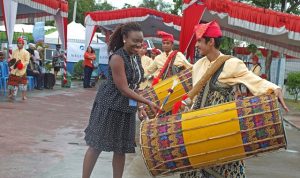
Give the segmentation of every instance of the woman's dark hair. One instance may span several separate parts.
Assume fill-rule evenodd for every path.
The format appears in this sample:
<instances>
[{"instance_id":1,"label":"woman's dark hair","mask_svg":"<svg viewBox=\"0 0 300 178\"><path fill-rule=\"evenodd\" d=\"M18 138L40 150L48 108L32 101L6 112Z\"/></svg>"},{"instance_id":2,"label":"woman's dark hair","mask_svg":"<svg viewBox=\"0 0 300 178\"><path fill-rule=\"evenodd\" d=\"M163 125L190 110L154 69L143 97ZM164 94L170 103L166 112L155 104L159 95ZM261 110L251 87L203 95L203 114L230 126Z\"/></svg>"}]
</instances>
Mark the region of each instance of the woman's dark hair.
<instances>
[{"instance_id":1,"label":"woman's dark hair","mask_svg":"<svg viewBox=\"0 0 300 178\"><path fill-rule=\"evenodd\" d=\"M91 53L94 53L95 52L93 48L91 46L88 46L86 50L86 52L88 52L88 48L90 47L91 49Z\"/></svg>"},{"instance_id":2,"label":"woman's dark hair","mask_svg":"<svg viewBox=\"0 0 300 178\"><path fill-rule=\"evenodd\" d=\"M131 22L129 23L128 23L118 26L113 33L110 38L110 40L108 46L108 52L114 52L124 46L123 37L123 35L127 37L129 32L134 31L142 31L141 25L135 22Z\"/></svg>"},{"instance_id":3,"label":"woman's dark hair","mask_svg":"<svg viewBox=\"0 0 300 178\"><path fill-rule=\"evenodd\" d=\"M217 49L219 49L221 45L222 39L222 37L216 37L218 38L213 38L215 42L214 48L215 47ZM211 37L203 37L205 38L205 42L208 43L210 41Z\"/></svg>"}]
</instances>

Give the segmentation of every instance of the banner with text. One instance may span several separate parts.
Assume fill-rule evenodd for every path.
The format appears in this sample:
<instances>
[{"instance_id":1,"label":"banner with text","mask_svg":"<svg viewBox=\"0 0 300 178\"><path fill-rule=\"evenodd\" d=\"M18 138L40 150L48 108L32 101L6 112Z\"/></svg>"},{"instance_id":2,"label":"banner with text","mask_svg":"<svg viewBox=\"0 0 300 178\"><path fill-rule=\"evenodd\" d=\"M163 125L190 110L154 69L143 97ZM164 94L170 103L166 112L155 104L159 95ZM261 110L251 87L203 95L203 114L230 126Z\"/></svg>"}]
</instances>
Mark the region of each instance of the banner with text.
<instances>
[{"instance_id":1,"label":"banner with text","mask_svg":"<svg viewBox=\"0 0 300 178\"><path fill-rule=\"evenodd\" d=\"M69 42L68 44L67 55L67 61L70 62L77 62L81 60L84 60L85 46L83 43L73 43ZM98 51L99 49L99 54L96 53L97 58L97 62L98 60L101 65L103 62L107 64L108 62L107 46L105 43L101 43L99 44L91 44L92 48L93 48Z\"/></svg>"}]
</instances>

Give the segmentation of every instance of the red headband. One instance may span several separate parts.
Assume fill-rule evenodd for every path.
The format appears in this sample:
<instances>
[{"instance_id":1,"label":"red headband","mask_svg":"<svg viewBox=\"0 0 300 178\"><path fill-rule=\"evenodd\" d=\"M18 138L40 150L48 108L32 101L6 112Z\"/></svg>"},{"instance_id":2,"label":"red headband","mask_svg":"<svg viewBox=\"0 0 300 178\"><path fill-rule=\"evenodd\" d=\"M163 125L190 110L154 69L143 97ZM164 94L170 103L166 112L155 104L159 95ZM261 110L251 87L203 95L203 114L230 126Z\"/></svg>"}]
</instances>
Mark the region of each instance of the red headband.
<instances>
[{"instance_id":1,"label":"red headband","mask_svg":"<svg viewBox=\"0 0 300 178\"><path fill-rule=\"evenodd\" d=\"M17 40L17 43L22 43L24 46L25 43L23 38L21 37L20 36Z\"/></svg>"},{"instance_id":2,"label":"red headband","mask_svg":"<svg viewBox=\"0 0 300 178\"><path fill-rule=\"evenodd\" d=\"M199 24L194 27L194 32L196 35L197 40L198 40L203 37L208 37L215 38L220 37L222 36L222 32L220 28L220 27L216 21L214 21L204 24Z\"/></svg>"},{"instance_id":3,"label":"red headband","mask_svg":"<svg viewBox=\"0 0 300 178\"><path fill-rule=\"evenodd\" d=\"M174 38L172 34L167 33L163 31L157 31L157 35L161 37L162 39L162 41L171 41L173 43L174 42Z\"/></svg>"},{"instance_id":4,"label":"red headband","mask_svg":"<svg viewBox=\"0 0 300 178\"><path fill-rule=\"evenodd\" d=\"M252 60L258 62L259 60L260 59L256 56L258 55L254 55L252 58Z\"/></svg>"}]
</instances>

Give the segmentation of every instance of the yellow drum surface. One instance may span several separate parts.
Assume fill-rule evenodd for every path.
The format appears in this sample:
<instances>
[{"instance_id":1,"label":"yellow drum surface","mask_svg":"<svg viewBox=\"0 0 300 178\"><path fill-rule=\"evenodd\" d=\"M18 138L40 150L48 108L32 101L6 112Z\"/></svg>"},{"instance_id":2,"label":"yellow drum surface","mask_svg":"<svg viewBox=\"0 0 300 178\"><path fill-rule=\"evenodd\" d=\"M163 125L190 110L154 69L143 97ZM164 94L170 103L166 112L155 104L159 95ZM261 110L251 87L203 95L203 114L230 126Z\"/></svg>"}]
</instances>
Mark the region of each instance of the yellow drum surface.
<instances>
[{"instance_id":1,"label":"yellow drum surface","mask_svg":"<svg viewBox=\"0 0 300 178\"><path fill-rule=\"evenodd\" d=\"M184 95L189 91L191 90L192 86L192 73L191 69L186 69L171 77L160 82L153 87L148 88L141 92L141 95L146 98L150 100L160 106L161 105L168 94L169 91L172 87L174 80L176 80L179 82L173 90L173 92L168 100L168 101L163 108L164 113L171 111L173 106L176 102L181 100L183 95ZM149 118L154 118L155 114L151 111L149 107L146 106L146 111L148 115Z\"/></svg>"},{"instance_id":2,"label":"yellow drum surface","mask_svg":"<svg viewBox=\"0 0 300 178\"><path fill-rule=\"evenodd\" d=\"M239 122L237 119L231 120L238 117L236 110L236 103L230 103L206 109L188 113L182 115L182 126L183 130L187 130L183 134L184 139L185 143L194 143L186 146L188 156L189 155L195 155L189 158L191 165L197 167L199 163L203 163L207 162L209 164L217 162L219 158L225 157L229 157L236 154L241 155L234 158L236 159L241 158L245 156L242 139L241 139ZM219 111L225 111L213 116L211 113L216 113ZM204 116L200 118L192 119L196 116ZM224 162L229 160L227 159L220 161ZM224 148L233 148L227 150Z\"/></svg>"}]
</instances>

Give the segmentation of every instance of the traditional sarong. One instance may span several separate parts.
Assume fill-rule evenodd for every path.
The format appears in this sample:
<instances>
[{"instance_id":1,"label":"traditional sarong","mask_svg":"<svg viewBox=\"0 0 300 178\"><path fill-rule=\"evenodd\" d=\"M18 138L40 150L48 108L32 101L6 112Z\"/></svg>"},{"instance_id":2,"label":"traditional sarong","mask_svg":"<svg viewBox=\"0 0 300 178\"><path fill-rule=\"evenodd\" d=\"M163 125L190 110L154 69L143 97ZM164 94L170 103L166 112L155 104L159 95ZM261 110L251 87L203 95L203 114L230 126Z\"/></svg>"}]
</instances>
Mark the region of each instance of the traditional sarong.
<instances>
[{"instance_id":1,"label":"traditional sarong","mask_svg":"<svg viewBox=\"0 0 300 178\"><path fill-rule=\"evenodd\" d=\"M25 85L27 84L27 76L25 75L21 76L17 76L12 74L10 74L8 80L8 85L14 86L18 86L22 84Z\"/></svg>"}]
</instances>

